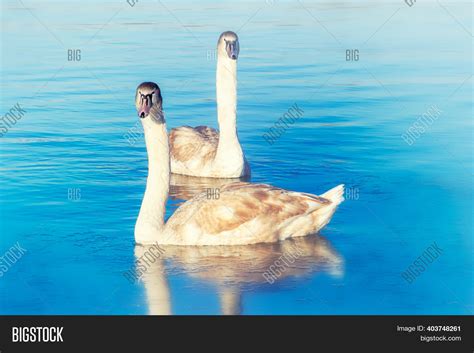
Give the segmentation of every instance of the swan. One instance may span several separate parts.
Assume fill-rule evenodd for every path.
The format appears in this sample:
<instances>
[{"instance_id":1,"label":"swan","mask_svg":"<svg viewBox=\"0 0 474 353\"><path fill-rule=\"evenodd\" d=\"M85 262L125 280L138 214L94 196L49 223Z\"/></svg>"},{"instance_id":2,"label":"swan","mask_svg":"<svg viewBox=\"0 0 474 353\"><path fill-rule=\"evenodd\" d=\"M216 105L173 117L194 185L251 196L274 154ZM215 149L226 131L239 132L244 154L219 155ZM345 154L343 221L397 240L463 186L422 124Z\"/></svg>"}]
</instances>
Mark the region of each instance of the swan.
<instances>
[{"instance_id":1,"label":"swan","mask_svg":"<svg viewBox=\"0 0 474 353\"><path fill-rule=\"evenodd\" d=\"M148 174L145 192L135 227L135 241L140 244L148 244L152 243L182 245L242 245L266 242L274 242L291 237L303 236L317 232L329 222L338 205L343 201L344 186L340 185L319 196L285 190L265 184L255 184L244 182L227 184L220 189L219 198L208 198L205 192L195 196L181 205L165 223L164 219L166 203L169 192L170 178L170 149L165 119L162 107L163 102L160 88L156 83L144 82L137 87L135 101L137 111L143 127L148 158Z\"/></svg>"},{"instance_id":2,"label":"swan","mask_svg":"<svg viewBox=\"0 0 474 353\"><path fill-rule=\"evenodd\" d=\"M237 61L239 53L239 41L236 33L228 31L221 34L218 41L217 48L216 95L219 132L212 128L205 126L199 126L194 128L187 126L172 129L170 133L171 173L200 177L229 178L235 178L250 175L250 168L244 156L238 137L236 127L237 83Z\"/></svg>"}]
</instances>

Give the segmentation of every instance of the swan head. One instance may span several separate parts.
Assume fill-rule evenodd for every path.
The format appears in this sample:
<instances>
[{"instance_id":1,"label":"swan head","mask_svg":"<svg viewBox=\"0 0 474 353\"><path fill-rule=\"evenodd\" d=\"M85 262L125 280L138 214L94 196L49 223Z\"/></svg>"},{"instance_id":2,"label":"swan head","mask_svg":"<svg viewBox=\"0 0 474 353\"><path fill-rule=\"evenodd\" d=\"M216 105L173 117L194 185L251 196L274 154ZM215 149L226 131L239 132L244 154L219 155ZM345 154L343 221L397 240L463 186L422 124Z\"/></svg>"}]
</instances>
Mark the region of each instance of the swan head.
<instances>
[{"instance_id":1,"label":"swan head","mask_svg":"<svg viewBox=\"0 0 474 353\"><path fill-rule=\"evenodd\" d=\"M227 57L231 60L237 60L238 58L240 48L239 44L239 40L237 34L231 31L226 31L221 34L219 38L218 43L217 49L219 54Z\"/></svg>"},{"instance_id":2,"label":"swan head","mask_svg":"<svg viewBox=\"0 0 474 353\"><path fill-rule=\"evenodd\" d=\"M137 87L136 92L135 103L138 115L141 119L145 119L150 116L157 117L162 115L162 100L161 91L159 87L156 83L152 82L143 82Z\"/></svg>"}]
</instances>

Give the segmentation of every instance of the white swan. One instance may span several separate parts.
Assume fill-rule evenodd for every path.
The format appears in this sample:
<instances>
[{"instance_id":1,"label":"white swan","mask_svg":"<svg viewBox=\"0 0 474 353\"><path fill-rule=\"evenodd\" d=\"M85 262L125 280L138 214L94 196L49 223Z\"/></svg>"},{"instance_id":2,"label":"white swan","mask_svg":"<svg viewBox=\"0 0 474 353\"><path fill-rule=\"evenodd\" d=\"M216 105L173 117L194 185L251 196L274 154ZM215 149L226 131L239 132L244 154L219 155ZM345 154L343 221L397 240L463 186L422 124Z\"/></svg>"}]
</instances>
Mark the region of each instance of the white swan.
<instances>
[{"instance_id":1,"label":"white swan","mask_svg":"<svg viewBox=\"0 0 474 353\"><path fill-rule=\"evenodd\" d=\"M237 84L237 60L239 53L239 41L237 35L233 32L228 31L221 34L218 41L217 51L216 91L219 132L207 126L199 126L194 128L187 126L172 129L170 133L171 163L171 173L201 177L234 178L250 175L250 168L245 158L238 138L236 126Z\"/></svg>"},{"instance_id":2,"label":"white swan","mask_svg":"<svg viewBox=\"0 0 474 353\"><path fill-rule=\"evenodd\" d=\"M263 184L254 184L241 182L228 184L220 189L219 198L208 198L206 193L199 194L180 206L165 224L164 218L166 203L169 191L170 170L169 143L166 125L162 109L162 99L160 89L155 83L145 82L138 86L136 94L136 106L143 125L148 156L148 175L146 189L135 228L135 239L137 243L146 244L153 243L183 245L240 245L264 242L273 242L291 237L302 236L317 232L329 222L338 205L343 201L344 186L340 185L319 196L303 193L289 191Z\"/></svg>"}]
</instances>

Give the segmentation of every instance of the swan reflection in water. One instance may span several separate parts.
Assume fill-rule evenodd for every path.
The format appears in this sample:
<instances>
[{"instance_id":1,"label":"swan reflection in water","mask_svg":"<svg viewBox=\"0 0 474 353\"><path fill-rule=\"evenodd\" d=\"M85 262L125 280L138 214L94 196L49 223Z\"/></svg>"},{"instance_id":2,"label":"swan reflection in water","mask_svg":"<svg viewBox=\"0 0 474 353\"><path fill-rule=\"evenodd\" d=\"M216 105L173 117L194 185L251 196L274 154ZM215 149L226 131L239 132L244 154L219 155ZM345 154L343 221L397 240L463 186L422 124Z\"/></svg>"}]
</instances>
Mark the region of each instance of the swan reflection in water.
<instances>
[{"instance_id":1,"label":"swan reflection in water","mask_svg":"<svg viewBox=\"0 0 474 353\"><path fill-rule=\"evenodd\" d=\"M294 238L276 243L264 243L252 245L236 246L188 246L136 245L135 250L138 271L138 260L154 247L153 252L159 249L160 256L153 263L149 262L146 271L142 271L141 280L144 284L150 315L171 315L171 295L166 276L170 269L181 271L192 277L208 282L216 286L220 301L221 313L225 315L234 315L242 313L241 298L241 291L262 286L268 286L290 277L299 277L318 272L324 272L336 277L343 276L343 259L332 247L325 237L311 235L306 237Z\"/></svg>"},{"instance_id":2,"label":"swan reflection in water","mask_svg":"<svg viewBox=\"0 0 474 353\"><path fill-rule=\"evenodd\" d=\"M220 188L228 184L236 182L246 182L250 181L250 176L235 178L211 178L195 177L177 174L171 174L170 179L170 184L169 197L173 200L182 200L186 201L190 199L194 196L205 191L207 193L209 198L217 198ZM179 205L184 202L180 202Z\"/></svg>"}]
</instances>

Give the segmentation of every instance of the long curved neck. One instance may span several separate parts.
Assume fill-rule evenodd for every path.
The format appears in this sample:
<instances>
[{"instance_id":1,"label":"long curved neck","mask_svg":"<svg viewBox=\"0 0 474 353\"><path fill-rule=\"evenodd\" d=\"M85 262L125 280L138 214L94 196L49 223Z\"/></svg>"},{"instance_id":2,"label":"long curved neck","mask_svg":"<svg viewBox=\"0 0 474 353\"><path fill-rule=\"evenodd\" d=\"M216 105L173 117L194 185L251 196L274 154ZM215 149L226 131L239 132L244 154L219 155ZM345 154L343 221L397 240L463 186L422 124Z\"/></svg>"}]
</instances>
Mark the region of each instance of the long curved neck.
<instances>
[{"instance_id":1,"label":"long curved neck","mask_svg":"<svg viewBox=\"0 0 474 353\"><path fill-rule=\"evenodd\" d=\"M158 239L163 233L165 226L164 220L166 203L169 190L170 166L168 137L166 125L163 117L158 124L151 115L142 121L145 134L145 138L148 157L148 174L146 188L139 214L135 228L135 237L138 243L153 243L158 241Z\"/></svg>"},{"instance_id":2,"label":"long curved neck","mask_svg":"<svg viewBox=\"0 0 474 353\"><path fill-rule=\"evenodd\" d=\"M216 158L227 156L232 153L241 151L240 145L238 139L236 125L237 95L237 61L229 59L224 51L218 49L217 67L216 76L216 93L219 130L220 135Z\"/></svg>"}]
</instances>

